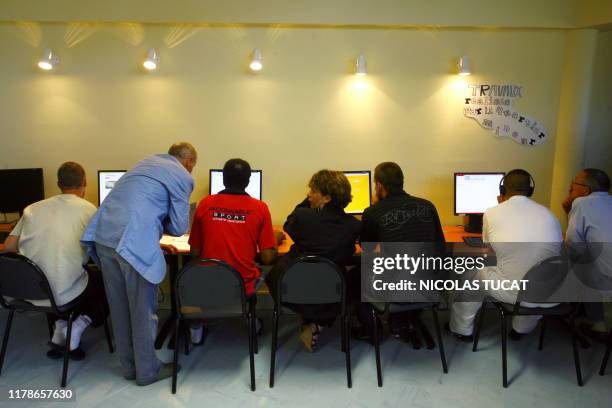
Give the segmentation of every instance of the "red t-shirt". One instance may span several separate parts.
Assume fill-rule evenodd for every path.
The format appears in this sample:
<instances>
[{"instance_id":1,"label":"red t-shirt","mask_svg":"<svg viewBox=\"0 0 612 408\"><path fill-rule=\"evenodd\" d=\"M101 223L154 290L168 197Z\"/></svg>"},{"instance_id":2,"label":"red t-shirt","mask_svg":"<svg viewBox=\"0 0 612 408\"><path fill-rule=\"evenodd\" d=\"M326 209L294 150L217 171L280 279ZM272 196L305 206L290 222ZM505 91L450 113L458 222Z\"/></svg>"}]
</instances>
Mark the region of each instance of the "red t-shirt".
<instances>
[{"instance_id":1,"label":"red t-shirt","mask_svg":"<svg viewBox=\"0 0 612 408\"><path fill-rule=\"evenodd\" d=\"M200 203L195 214L190 234L189 243L192 248L200 248L200 258L215 258L226 262L237 270L243 277L245 283L246 295L253 294L256 279L260 277L260 272L255 262L256 251L274 248L276 243L269 210L265 203L246 194L223 193L205 197Z\"/></svg>"}]
</instances>

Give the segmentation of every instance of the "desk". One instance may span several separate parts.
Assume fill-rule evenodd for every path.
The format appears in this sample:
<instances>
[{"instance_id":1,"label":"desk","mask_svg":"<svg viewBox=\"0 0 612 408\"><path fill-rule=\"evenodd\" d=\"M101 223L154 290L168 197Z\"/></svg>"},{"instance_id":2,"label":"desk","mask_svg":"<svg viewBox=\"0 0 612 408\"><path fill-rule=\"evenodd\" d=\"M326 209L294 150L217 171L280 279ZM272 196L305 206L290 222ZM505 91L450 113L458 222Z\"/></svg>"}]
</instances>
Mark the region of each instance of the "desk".
<instances>
[{"instance_id":1,"label":"desk","mask_svg":"<svg viewBox=\"0 0 612 408\"><path fill-rule=\"evenodd\" d=\"M176 247L172 245L172 239L163 238L159 245L166 251L166 258L169 268L171 315L163 324L156 339L155 345L156 349L161 348L174 323L174 318L176 314L174 293L173 288L173 283L178 273L179 265L179 257L189 256L190 249L187 243L188 237L184 236L176 239ZM462 226L443 227L445 239L448 243L455 243L456 247L454 251L471 254L483 252L487 249L470 247L463 243L463 236L480 236L480 234L466 233ZM286 238L278 248L278 255L281 256L288 253L293 242L290 237L286 234ZM262 287L257 293L261 295L265 295L269 294L267 287ZM356 243L356 256L361 256L361 247ZM275 231L282 231L282 226L277 225L273 227ZM171 339L168 348L174 347L174 339Z\"/></svg>"}]
</instances>

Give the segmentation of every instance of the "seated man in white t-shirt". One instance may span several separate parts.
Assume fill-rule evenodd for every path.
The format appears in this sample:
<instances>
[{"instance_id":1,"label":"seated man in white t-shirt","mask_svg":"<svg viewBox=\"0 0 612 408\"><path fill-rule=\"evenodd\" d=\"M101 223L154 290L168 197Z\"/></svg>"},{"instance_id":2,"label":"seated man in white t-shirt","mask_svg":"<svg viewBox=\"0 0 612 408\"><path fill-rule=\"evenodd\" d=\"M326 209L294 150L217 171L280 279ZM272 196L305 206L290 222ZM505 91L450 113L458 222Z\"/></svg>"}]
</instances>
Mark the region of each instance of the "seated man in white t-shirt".
<instances>
[{"instance_id":1,"label":"seated man in white t-shirt","mask_svg":"<svg viewBox=\"0 0 612 408\"><path fill-rule=\"evenodd\" d=\"M78 317L73 321L70 348L72 358L81 358L85 355L79 347L81 336L88 325L98 326L104 322L108 313L102 280L96 273L89 276L82 265L89 259L80 244L80 239L91 218L96 211L96 207L84 199L86 184L85 170L78 163L66 162L58 169L58 184L62 194L34 203L26 207L20 220L5 241L5 251L10 252L18 252L35 262L42 270L49 282L53 295L58 306L68 303L87 290L87 298L80 308ZM52 350L48 353L49 357L60 357L57 351L66 344L67 321L57 319L52 340ZM48 301L31 301L34 305L45 306L50 305Z\"/></svg>"},{"instance_id":2,"label":"seated man in white t-shirt","mask_svg":"<svg viewBox=\"0 0 612 408\"><path fill-rule=\"evenodd\" d=\"M531 268L545 259L559 255L563 239L559 223L550 210L530 199L535 186L529 173L521 169L509 171L500 185L499 205L486 210L483 219L483 241L491 244L497 257L497 265L480 269L474 278L478 280L522 280ZM464 341L472 341L475 317L482 305L482 302L454 302L451 306L451 311L449 329L455 336ZM513 320L513 329L510 337L517 340L521 335L532 331L536 326L540 316L515 316ZM487 295L501 302L514 304L517 299L518 291L512 290L488 290ZM528 307L550 307L556 304L521 303Z\"/></svg>"}]
</instances>

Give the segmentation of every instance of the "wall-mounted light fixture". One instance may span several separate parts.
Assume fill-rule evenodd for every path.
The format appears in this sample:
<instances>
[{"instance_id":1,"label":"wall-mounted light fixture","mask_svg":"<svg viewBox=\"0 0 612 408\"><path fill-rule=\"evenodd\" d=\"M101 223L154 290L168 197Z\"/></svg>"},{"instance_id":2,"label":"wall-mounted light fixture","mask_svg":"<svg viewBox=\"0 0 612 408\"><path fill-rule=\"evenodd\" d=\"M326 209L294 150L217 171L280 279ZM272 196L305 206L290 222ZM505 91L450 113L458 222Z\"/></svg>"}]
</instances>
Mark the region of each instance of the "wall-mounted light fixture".
<instances>
[{"instance_id":1,"label":"wall-mounted light fixture","mask_svg":"<svg viewBox=\"0 0 612 408\"><path fill-rule=\"evenodd\" d=\"M148 50L147 56L144 62L143 63L144 68L150 71L155 70L156 70L159 63L159 56L153 47Z\"/></svg>"},{"instance_id":2,"label":"wall-mounted light fixture","mask_svg":"<svg viewBox=\"0 0 612 408\"><path fill-rule=\"evenodd\" d=\"M49 48L45 48L43 52L42 58L38 61L38 67L46 71L51 71L58 62L59 64L59 57L53 53L53 51Z\"/></svg>"},{"instance_id":3,"label":"wall-mounted light fixture","mask_svg":"<svg viewBox=\"0 0 612 408\"><path fill-rule=\"evenodd\" d=\"M361 54L357 57L355 67L355 74L359 76L363 76L367 75L367 69L365 55Z\"/></svg>"},{"instance_id":4,"label":"wall-mounted light fixture","mask_svg":"<svg viewBox=\"0 0 612 408\"><path fill-rule=\"evenodd\" d=\"M462 57L458 59L457 64L458 74L464 76L471 75L471 72L469 58L466 56L462 56Z\"/></svg>"},{"instance_id":5,"label":"wall-mounted light fixture","mask_svg":"<svg viewBox=\"0 0 612 408\"><path fill-rule=\"evenodd\" d=\"M261 50L257 48L256 47L253 51L252 56L251 63L250 61L249 67L252 71L256 72L260 72L263 68L263 59Z\"/></svg>"}]
</instances>

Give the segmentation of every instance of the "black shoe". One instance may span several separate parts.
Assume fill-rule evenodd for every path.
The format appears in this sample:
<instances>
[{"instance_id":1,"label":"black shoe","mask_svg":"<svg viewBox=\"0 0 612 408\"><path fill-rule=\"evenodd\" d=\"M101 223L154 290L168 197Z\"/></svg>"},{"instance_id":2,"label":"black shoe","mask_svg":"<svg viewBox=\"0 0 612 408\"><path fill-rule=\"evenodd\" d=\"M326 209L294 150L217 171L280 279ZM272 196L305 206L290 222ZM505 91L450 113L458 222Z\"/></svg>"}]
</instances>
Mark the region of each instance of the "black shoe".
<instances>
[{"instance_id":1,"label":"black shoe","mask_svg":"<svg viewBox=\"0 0 612 408\"><path fill-rule=\"evenodd\" d=\"M523 334L518 332L513 329L512 328L507 337L514 341L518 341L525 335Z\"/></svg>"},{"instance_id":2,"label":"black shoe","mask_svg":"<svg viewBox=\"0 0 612 408\"><path fill-rule=\"evenodd\" d=\"M454 336L461 341L466 343L473 342L473 335L464 335L451 331L450 328L449 323L446 323L444 327L445 330Z\"/></svg>"},{"instance_id":3,"label":"black shoe","mask_svg":"<svg viewBox=\"0 0 612 408\"><path fill-rule=\"evenodd\" d=\"M373 345L374 345L374 338L373 334L368 332L365 328L366 327L360 326L362 327L352 327L351 330L351 335L353 339L361 341L366 341ZM381 342L382 338L382 337L379 333L378 337L379 343Z\"/></svg>"},{"instance_id":4,"label":"black shoe","mask_svg":"<svg viewBox=\"0 0 612 408\"><path fill-rule=\"evenodd\" d=\"M164 363L161 368L157 376L147 381L136 381L137 385L142 386L146 386L161 380L171 377L173 373L173 363ZM180 372L181 366L177 364L177 372Z\"/></svg>"},{"instance_id":5,"label":"black shoe","mask_svg":"<svg viewBox=\"0 0 612 408\"><path fill-rule=\"evenodd\" d=\"M64 357L64 348L56 345L46 352L47 358L55 359L59 359ZM70 351L69 356L70 360L79 361L85 359L86 353L79 347Z\"/></svg>"},{"instance_id":6,"label":"black shoe","mask_svg":"<svg viewBox=\"0 0 612 408\"><path fill-rule=\"evenodd\" d=\"M403 331L402 339L407 343L411 343L413 347L413 349L418 350L422 348L422 342L419 334L417 330L412 326L405 328Z\"/></svg>"},{"instance_id":7,"label":"black shoe","mask_svg":"<svg viewBox=\"0 0 612 408\"><path fill-rule=\"evenodd\" d=\"M611 336L608 332L604 332L593 330L591 325L587 323L582 323L579 327L580 333L585 336L599 343L606 344L611 340Z\"/></svg>"}]
</instances>

